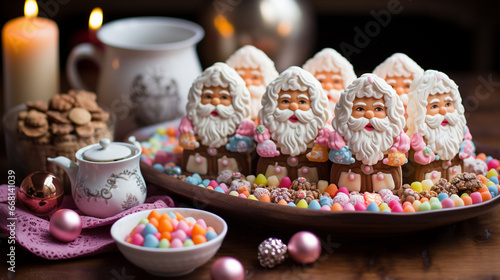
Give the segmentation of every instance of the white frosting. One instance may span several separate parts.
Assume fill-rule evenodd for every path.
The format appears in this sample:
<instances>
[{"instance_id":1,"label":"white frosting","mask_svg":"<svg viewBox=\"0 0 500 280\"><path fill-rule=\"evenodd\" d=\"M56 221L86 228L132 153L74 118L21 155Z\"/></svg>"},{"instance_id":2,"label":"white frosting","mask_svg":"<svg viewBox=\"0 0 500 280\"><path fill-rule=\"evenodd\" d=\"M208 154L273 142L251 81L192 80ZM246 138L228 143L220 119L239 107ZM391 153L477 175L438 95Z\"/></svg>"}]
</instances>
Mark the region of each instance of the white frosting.
<instances>
[{"instance_id":1,"label":"white frosting","mask_svg":"<svg viewBox=\"0 0 500 280\"><path fill-rule=\"evenodd\" d=\"M281 75L269 85L262 99L262 108L259 114L263 123L268 129L271 135L272 139L276 141L281 153L296 156L305 152L309 145L317 136L320 129L323 128L328 118L328 100L320 84L312 74L296 66L292 66L280 74ZM296 110L295 114L298 119L294 124L287 120L294 113L290 110L281 110L277 109L279 92L290 90L308 91L311 107L308 111Z\"/></svg>"},{"instance_id":2,"label":"white frosting","mask_svg":"<svg viewBox=\"0 0 500 280\"><path fill-rule=\"evenodd\" d=\"M247 45L240 48L227 59L226 62L230 67L235 68L247 68L259 69L263 77L264 84L267 86L270 83L279 75L276 69L273 61L261 50L251 45Z\"/></svg>"},{"instance_id":3,"label":"white frosting","mask_svg":"<svg viewBox=\"0 0 500 280\"><path fill-rule=\"evenodd\" d=\"M414 79L417 77L423 75L424 71L415 61L410 58L405 54L401 53L394 53L383 62L374 69L373 73L382 78L385 79L389 76L392 77L410 77L412 74Z\"/></svg>"},{"instance_id":4,"label":"white frosting","mask_svg":"<svg viewBox=\"0 0 500 280\"><path fill-rule=\"evenodd\" d=\"M335 50L331 48L326 48L315 54L312 58L311 58L303 65L303 69L313 74L320 71L325 71L340 72L343 81L344 89L356 79L356 75L353 68L352 64Z\"/></svg>"},{"instance_id":5,"label":"white frosting","mask_svg":"<svg viewBox=\"0 0 500 280\"><path fill-rule=\"evenodd\" d=\"M408 128L407 134L411 137L416 132L420 133L424 138L427 144L431 146L432 151L438 155L444 160L450 160L459 152L459 148L464 136L464 128L466 121L464 114L465 110L462 104L462 100L456 84L445 74L441 72L433 70L426 70L424 75L414 80L410 88L408 104L407 110L408 116L407 124ZM444 116L438 114L433 117L427 115L427 99L429 95L443 94L444 93L451 93L452 98L455 103L455 112ZM440 123L445 119L448 121L448 125L443 127Z\"/></svg>"},{"instance_id":6,"label":"white frosting","mask_svg":"<svg viewBox=\"0 0 500 280\"><path fill-rule=\"evenodd\" d=\"M368 165L373 165L384 158L384 155L388 153L393 144L394 140L405 126L404 109L402 101L399 99L394 89L382 79L373 74L363 74L360 78L356 79L348 88L346 88L335 108L335 117L332 122L333 128L343 137L356 159ZM369 120L363 117L356 119L351 116L354 98L373 97L377 99L384 99L387 116L383 119L373 118ZM368 124L368 121L372 124L374 128L371 132L363 128Z\"/></svg>"},{"instance_id":7,"label":"white frosting","mask_svg":"<svg viewBox=\"0 0 500 280\"><path fill-rule=\"evenodd\" d=\"M250 94L242 78L237 74L235 70L224 63L218 62L204 71L193 83L188 96L188 102L186 106L187 117L192 122L195 133L201 141L202 144L213 148L218 148L227 143L227 137L233 135L241 122L250 116ZM232 105L228 106L220 105L214 106L211 104L201 105L201 96L203 87L212 87L220 86L228 88L232 99ZM219 116L215 117L210 115L213 110L217 110Z\"/></svg>"}]
</instances>

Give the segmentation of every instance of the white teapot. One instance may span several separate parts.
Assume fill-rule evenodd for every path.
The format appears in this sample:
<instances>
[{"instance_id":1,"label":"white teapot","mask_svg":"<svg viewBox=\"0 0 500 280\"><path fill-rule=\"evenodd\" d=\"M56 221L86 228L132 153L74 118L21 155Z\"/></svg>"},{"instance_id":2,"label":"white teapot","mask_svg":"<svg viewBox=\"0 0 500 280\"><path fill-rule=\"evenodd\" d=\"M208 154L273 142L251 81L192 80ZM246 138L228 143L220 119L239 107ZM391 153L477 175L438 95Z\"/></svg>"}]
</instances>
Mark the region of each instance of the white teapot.
<instances>
[{"instance_id":1,"label":"white teapot","mask_svg":"<svg viewBox=\"0 0 500 280\"><path fill-rule=\"evenodd\" d=\"M144 203L146 196L146 185L140 170L140 157L142 150L139 141L138 143L133 136L128 139L133 144L116 142L112 142L107 138L101 139L99 143L87 146L77 151L75 155L78 164L65 157L60 156L56 158L48 158L48 161L54 162L60 166L66 171L71 182L72 195L75 203L79 210L88 215L100 218L104 218L112 216L138 205Z\"/></svg>"}]
</instances>

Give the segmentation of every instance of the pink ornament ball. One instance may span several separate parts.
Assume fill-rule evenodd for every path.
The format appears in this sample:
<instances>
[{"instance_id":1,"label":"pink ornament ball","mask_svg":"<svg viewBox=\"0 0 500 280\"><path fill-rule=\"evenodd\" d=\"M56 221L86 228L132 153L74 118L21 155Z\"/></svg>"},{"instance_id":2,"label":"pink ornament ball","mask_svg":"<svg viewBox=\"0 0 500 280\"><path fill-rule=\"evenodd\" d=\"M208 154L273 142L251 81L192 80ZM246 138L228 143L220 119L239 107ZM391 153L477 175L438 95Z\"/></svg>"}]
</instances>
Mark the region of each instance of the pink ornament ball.
<instances>
[{"instance_id":1,"label":"pink ornament ball","mask_svg":"<svg viewBox=\"0 0 500 280\"><path fill-rule=\"evenodd\" d=\"M230 257L223 257L216 260L212 266L210 275L212 280L241 280L245 279L245 270L243 266L237 259Z\"/></svg>"},{"instance_id":2,"label":"pink ornament ball","mask_svg":"<svg viewBox=\"0 0 500 280\"><path fill-rule=\"evenodd\" d=\"M50 225L49 229L52 235L57 239L63 242L69 242L74 240L80 235L82 228L81 217L74 211L70 209L60 209L53 214L50 219Z\"/></svg>"},{"instance_id":3,"label":"pink ornament ball","mask_svg":"<svg viewBox=\"0 0 500 280\"><path fill-rule=\"evenodd\" d=\"M293 235L290 240L288 244L288 251L292 259L296 262L302 264L307 264L315 262L319 257L321 253L321 243L317 236L310 232L306 231L300 231Z\"/></svg>"}]
</instances>

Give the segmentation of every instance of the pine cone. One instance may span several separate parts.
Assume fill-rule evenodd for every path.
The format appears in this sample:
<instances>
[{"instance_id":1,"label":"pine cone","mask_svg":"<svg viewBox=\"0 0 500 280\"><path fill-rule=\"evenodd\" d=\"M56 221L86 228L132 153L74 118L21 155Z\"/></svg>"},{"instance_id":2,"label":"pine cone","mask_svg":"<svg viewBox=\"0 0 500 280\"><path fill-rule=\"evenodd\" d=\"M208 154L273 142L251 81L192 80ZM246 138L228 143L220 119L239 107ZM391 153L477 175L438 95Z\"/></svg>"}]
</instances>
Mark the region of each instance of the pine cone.
<instances>
[{"instance_id":1,"label":"pine cone","mask_svg":"<svg viewBox=\"0 0 500 280\"><path fill-rule=\"evenodd\" d=\"M483 184L480 179L477 178L476 174L472 173L463 173L456 176L451 180L450 184L454 186L457 190L457 193L460 195L464 193L468 193L469 194L473 192L478 191L482 188Z\"/></svg>"},{"instance_id":2,"label":"pine cone","mask_svg":"<svg viewBox=\"0 0 500 280\"><path fill-rule=\"evenodd\" d=\"M272 191L271 192L271 202L277 203L282 200L284 200L288 203L292 201L292 200L288 191L288 189L282 188L278 188Z\"/></svg>"},{"instance_id":3,"label":"pine cone","mask_svg":"<svg viewBox=\"0 0 500 280\"><path fill-rule=\"evenodd\" d=\"M287 245L283 243L280 239L274 238L269 238L264 241L258 246L258 259L261 266L269 268L272 268L277 265L281 264L285 260L287 252Z\"/></svg>"}]
</instances>

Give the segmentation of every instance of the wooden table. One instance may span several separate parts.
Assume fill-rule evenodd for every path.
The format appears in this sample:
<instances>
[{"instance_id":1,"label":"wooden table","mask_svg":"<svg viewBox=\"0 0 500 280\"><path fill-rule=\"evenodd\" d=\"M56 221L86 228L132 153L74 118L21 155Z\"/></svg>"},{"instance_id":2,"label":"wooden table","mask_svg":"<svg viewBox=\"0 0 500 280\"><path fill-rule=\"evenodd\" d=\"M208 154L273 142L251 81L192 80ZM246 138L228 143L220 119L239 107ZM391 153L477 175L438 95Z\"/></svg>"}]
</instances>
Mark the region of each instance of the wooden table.
<instances>
[{"instance_id":1,"label":"wooden table","mask_svg":"<svg viewBox=\"0 0 500 280\"><path fill-rule=\"evenodd\" d=\"M290 260L273 269L263 269L257 262L257 245L268 237L278 237L286 243L294 232L276 232L240 221L228 220L229 230L226 238L216 256L207 263L190 274L176 279L209 279L210 269L214 261L223 256L231 256L240 260L246 270L248 279L427 279L500 279L500 207L481 216L447 226L393 237L353 239L337 239L335 233L319 235L323 245L321 258L312 265L299 265ZM117 251L90 257L59 261L50 261L39 258L18 248L16 252L16 279L158 279L129 262ZM496 127L500 116L500 83L500 75L463 75L457 74L449 76L459 84L464 100L471 103L465 105L467 111L471 113L467 118L472 134L477 141L500 147L500 130ZM5 239L0 239L1 254L0 259L0 279L10 279L5 269L7 246Z\"/></svg>"}]
</instances>

